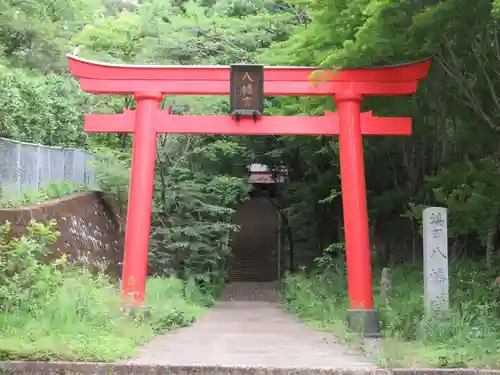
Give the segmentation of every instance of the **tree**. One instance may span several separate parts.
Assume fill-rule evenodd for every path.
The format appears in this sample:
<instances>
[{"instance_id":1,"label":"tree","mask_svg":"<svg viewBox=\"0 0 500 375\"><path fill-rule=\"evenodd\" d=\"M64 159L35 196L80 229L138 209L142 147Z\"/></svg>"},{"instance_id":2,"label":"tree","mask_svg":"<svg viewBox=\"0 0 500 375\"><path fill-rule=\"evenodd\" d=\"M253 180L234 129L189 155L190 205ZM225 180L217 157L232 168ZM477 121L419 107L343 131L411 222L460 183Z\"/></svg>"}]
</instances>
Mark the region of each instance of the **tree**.
<instances>
[{"instance_id":1,"label":"tree","mask_svg":"<svg viewBox=\"0 0 500 375\"><path fill-rule=\"evenodd\" d=\"M414 134L411 138L365 139L368 196L371 222L374 230L372 242L378 243L377 249L386 249L393 262L410 253L415 261L421 253L417 247L422 204L443 203L449 207L454 259L458 258L468 246L485 255L490 262L494 257L499 222L494 169L499 165L497 126L498 51L498 4L483 0L472 3L459 0L436 1L428 0L411 1L333 0L312 1L296 0L291 3L308 8L309 23L299 26L289 39L274 44L260 56L267 63L343 68L395 64L433 56L433 65L429 76L413 98L376 98L365 100L365 107L380 116L413 116ZM288 210L298 210L304 201L310 200L313 207L340 188L338 179L323 179L324 175L338 176L336 142L324 147L329 142L320 138L308 140L282 136L274 141L275 147L268 155L284 156L286 167L296 172L297 164L308 166L294 176L288 188L293 197L302 196L301 203L291 199ZM320 221L315 210L306 212L296 226L304 229L310 222L317 234L330 230L320 228L318 223L341 214L339 198L324 203L329 207ZM281 110L288 114L310 112L310 107L317 109L332 107L332 103L314 99L301 101L281 100ZM309 251L316 252L318 235L307 239ZM308 180L297 192L295 185ZM290 160L286 155L297 155ZM316 159L319 153L321 162Z\"/></svg>"}]
</instances>

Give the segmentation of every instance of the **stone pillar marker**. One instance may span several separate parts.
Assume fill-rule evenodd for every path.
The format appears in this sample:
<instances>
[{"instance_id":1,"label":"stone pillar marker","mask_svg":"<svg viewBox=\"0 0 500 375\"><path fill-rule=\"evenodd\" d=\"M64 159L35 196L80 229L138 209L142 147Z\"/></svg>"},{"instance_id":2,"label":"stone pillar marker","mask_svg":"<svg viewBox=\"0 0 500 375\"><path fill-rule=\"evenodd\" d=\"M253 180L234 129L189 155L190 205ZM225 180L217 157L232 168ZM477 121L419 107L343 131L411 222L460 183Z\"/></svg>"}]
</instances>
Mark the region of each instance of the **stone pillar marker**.
<instances>
[{"instance_id":1,"label":"stone pillar marker","mask_svg":"<svg viewBox=\"0 0 500 375\"><path fill-rule=\"evenodd\" d=\"M449 286L448 263L448 245L447 222L447 209L440 207L429 207L423 210L423 240L424 262L424 302L426 313L429 317L438 312L447 310L449 307Z\"/></svg>"}]
</instances>

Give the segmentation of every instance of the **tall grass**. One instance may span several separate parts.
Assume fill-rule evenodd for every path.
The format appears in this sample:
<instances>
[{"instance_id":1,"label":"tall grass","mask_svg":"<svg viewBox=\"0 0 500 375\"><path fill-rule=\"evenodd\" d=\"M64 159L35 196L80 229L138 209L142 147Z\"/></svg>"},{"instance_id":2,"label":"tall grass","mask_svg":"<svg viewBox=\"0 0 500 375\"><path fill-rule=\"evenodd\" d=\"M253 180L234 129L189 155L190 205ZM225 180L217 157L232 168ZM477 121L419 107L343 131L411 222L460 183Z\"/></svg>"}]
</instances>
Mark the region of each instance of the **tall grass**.
<instances>
[{"instance_id":1,"label":"tall grass","mask_svg":"<svg viewBox=\"0 0 500 375\"><path fill-rule=\"evenodd\" d=\"M422 267L412 266L400 266L393 269L392 293L388 305L380 304L377 297L375 302L381 314L381 325L384 335L383 344L383 353L374 358L379 364L391 367L405 366L430 367L485 367L500 368L500 289L493 276L494 272L486 272L483 263L463 263L450 266L450 292L451 310L446 318L424 323ZM359 342L359 338L348 333L344 322L347 305L347 289L344 265L333 264L309 274L288 275L285 280L283 297L288 309L318 328L331 331L344 340L351 343ZM374 279L374 284L378 284L378 280Z\"/></svg>"},{"instance_id":2,"label":"tall grass","mask_svg":"<svg viewBox=\"0 0 500 375\"><path fill-rule=\"evenodd\" d=\"M80 184L76 184L66 180L58 182L51 182L37 190L31 190L23 189L20 194L12 195L8 195L4 193L2 185L0 183L0 209L15 208L42 203L47 201L64 197L80 192L89 191L87 186Z\"/></svg>"},{"instance_id":3,"label":"tall grass","mask_svg":"<svg viewBox=\"0 0 500 375\"><path fill-rule=\"evenodd\" d=\"M134 355L136 346L158 334L173 328L188 325L206 309L185 297L183 281L172 278L153 278L148 280L146 296L148 315L123 312L119 288L103 275L92 275L89 271L73 266L64 256L52 263L45 265L41 260L57 237L52 228L32 222L25 237L7 240L8 228L4 227L0 234L1 259L0 268L0 359L60 360L110 361Z\"/></svg>"}]
</instances>

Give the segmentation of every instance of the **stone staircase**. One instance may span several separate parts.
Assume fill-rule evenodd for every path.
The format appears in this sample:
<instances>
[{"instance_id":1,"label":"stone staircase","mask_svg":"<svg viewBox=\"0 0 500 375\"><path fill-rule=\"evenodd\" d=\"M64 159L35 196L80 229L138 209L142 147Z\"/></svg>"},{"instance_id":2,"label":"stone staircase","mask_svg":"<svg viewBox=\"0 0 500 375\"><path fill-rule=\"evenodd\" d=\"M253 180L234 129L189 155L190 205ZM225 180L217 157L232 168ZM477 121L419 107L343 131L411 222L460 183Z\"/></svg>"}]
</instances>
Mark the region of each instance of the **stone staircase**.
<instances>
[{"instance_id":1,"label":"stone staircase","mask_svg":"<svg viewBox=\"0 0 500 375\"><path fill-rule=\"evenodd\" d=\"M231 239L232 255L229 261L227 270L229 278L229 282L271 282L277 280L277 261L276 252L278 244L278 217L275 209L271 203L265 198L261 197L257 197L244 202L236 211L233 222L240 226L240 231L234 233Z\"/></svg>"}]
</instances>

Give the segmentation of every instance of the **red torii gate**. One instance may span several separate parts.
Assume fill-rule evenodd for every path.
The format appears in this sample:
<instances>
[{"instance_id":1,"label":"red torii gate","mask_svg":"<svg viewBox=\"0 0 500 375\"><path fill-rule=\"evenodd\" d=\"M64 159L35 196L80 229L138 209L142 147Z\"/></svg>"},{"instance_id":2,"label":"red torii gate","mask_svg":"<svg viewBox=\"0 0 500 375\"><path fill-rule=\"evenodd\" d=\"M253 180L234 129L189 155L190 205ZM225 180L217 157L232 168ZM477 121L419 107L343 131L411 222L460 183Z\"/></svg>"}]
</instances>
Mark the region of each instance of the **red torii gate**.
<instances>
[{"instance_id":1,"label":"red torii gate","mask_svg":"<svg viewBox=\"0 0 500 375\"><path fill-rule=\"evenodd\" d=\"M266 96L333 96L337 107L337 113L327 112L321 117L297 116L292 117L276 116L241 117L230 115L173 115L170 110L159 110L163 95L230 95L231 70L230 66L151 66L103 64L68 55L70 72L79 79L82 90L96 94L132 94L136 101L136 110L128 110L121 114L85 114L84 130L88 132L105 132L134 133L131 175L123 267L122 290L124 297L131 297L134 305L143 303L146 281L155 165L158 133L256 135L339 135L342 194L344 217L349 302L348 323L354 330L363 331L366 336L379 334L378 314L373 307L371 261L369 241L362 135L410 135L412 131L411 118L385 118L372 116L371 112L360 113L360 104L364 95L409 95L415 93L419 82L427 76L431 60L398 66L342 70L337 72L324 82L313 84L309 75L320 68L294 67L267 67L263 69L264 78L260 88Z\"/></svg>"}]
</instances>

